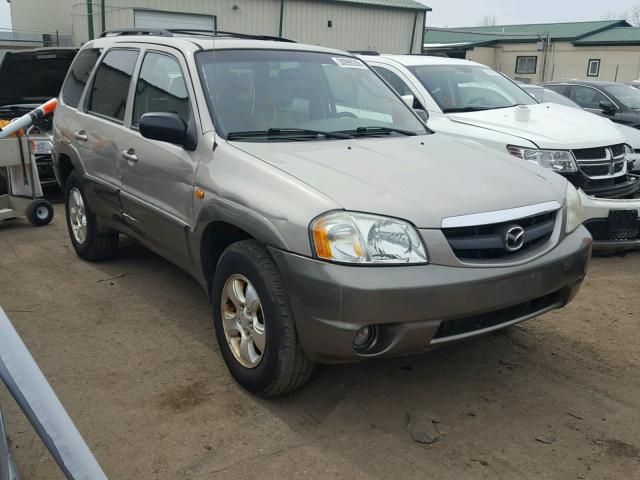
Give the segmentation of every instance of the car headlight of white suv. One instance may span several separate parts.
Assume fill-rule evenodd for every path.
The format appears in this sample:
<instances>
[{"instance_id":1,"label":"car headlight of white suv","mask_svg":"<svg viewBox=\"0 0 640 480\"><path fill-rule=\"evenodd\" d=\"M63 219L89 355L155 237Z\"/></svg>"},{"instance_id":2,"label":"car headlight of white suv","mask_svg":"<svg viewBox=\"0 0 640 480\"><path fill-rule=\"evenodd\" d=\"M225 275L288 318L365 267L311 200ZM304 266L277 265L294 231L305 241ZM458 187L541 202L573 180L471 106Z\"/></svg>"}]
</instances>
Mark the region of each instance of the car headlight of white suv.
<instances>
[{"instance_id":1,"label":"car headlight of white suv","mask_svg":"<svg viewBox=\"0 0 640 480\"><path fill-rule=\"evenodd\" d=\"M567 182L566 195L566 210L567 214L566 223L566 233L569 234L576 230L583 222L583 215L582 202L578 190L569 182Z\"/></svg>"},{"instance_id":2,"label":"car headlight of white suv","mask_svg":"<svg viewBox=\"0 0 640 480\"><path fill-rule=\"evenodd\" d=\"M544 168L547 168L559 173L570 173L578 171L578 167L572 152L565 150L551 150L535 149L508 145L507 149L510 154L516 157L535 163Z\"/></svg>"},{"instance_id":3,"label":"car headlight of white suv","mask_svg":"<svg viewBox=\"0 0 640 480\"><path fill-rule=\"evenodd\" d=\"M333 262L365 265L370 264L424 264L429 262L425 247L420 235L414 226L403 220L382 216L357 212L341 211L334 211L323 215L314 220L310 226L313 248L317 258Z\"/></svg>"}]
</instances>

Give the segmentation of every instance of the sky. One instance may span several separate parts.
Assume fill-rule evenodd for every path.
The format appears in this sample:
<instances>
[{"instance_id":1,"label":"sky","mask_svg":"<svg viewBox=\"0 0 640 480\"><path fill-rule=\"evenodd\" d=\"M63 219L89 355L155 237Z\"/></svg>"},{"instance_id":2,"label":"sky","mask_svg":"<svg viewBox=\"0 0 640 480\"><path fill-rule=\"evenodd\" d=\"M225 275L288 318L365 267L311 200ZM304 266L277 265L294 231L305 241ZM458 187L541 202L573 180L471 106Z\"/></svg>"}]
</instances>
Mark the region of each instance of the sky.
<instances>
[{"instance_id":1,"label":"sky","mask_svg":"<svg viewBox=\"0 0 640 480\"><path fill-rule=\"evenodd\" d=\"M636 5L640 5L640 0L497 0L417 0L433 9L427 16L427 26L444 27L478 26L485 15L495 16L498 24L508 24L560 22L598 20L616 18Z\"/></svg>"}]
</instances>

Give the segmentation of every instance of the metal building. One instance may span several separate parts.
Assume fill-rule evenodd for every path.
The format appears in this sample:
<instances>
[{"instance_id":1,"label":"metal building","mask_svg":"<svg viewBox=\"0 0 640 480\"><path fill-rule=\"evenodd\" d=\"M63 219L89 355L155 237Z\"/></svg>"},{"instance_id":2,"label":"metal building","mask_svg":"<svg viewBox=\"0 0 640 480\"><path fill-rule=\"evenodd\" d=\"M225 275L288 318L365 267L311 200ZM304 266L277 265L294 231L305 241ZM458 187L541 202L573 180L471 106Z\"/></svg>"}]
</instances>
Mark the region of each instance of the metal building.
<instances>
[{"instance_id":1,"label":"metal building","mask_svg":"<svg viewBox=\"0 0 640 480\"><path fill-rule=\"evenodd\" d=\"M106 29L139 27L209 29L227 30L248 33L283 36L297 41L349 50L375 50L386 53L420 53L426 13L430 8L415 0L165 0L104 0L104 5L99 1L69 0L11 0L12 25L15 30L68 34L72 35L75 43L79 45Z\"/></svg>"}]
</instances>

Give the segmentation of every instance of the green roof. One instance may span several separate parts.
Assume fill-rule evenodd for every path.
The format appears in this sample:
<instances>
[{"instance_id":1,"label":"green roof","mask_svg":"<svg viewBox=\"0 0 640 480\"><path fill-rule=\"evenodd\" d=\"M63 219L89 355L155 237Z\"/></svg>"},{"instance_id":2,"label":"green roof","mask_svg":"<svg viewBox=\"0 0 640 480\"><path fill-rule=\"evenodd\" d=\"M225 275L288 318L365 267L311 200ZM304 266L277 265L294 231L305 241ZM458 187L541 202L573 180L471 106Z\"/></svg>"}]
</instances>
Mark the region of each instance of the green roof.
<instances>
[{"instance_id":1,"label":"green roof","mask_svg":"<svg viewBox=\"0 0 640 480\"><path fill-rule=\"evenodd\" d=\"M465 27L449 29L441 29L433 30L425 28L424 44L433 45L441 44L445 45L460 44L467 47L473 46L488 45L496 43L524 43L537 42L548 34L552 40L576 41L585 37L618 27L623 28L631 28L625 20L607 20L603 21L556 23L527 24L515 25L504 25L484 27Z\"/></svg>"},{"instance_id":2,"label":"green roof","mask_svg":"<svg viewBox=\"0 0 640 480\"><path fill-rule=\"evenodd\" d=\"M625 45L640 44L640 28L622 27L614 28L590 35L574 42L573 43L578 46L597 45Z\"/></svg>"},{"instance_id":3,"label":"green roof","mask_svg":"<svg viewBox=\"0 0 640 480\"><path fill-rule=\"evenodd\" d=\"M338 3L344 3L391 8L407 9L425 11L431 11L431 8L415 0L333 0ZM333 1L331 0L324 0L327 1Z\"/></svg>"}]
</instances>

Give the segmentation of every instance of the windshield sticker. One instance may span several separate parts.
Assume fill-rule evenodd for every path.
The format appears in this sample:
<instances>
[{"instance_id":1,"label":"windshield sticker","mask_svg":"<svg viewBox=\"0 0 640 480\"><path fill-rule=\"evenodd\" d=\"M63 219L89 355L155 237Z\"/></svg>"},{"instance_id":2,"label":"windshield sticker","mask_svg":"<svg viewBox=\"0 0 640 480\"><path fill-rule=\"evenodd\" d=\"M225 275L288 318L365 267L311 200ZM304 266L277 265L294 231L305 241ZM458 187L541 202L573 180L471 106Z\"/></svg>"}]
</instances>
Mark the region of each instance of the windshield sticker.
<instances>
[{"instance_id":1,"label":"windshield sticker","mask_svg":"<svg viewBox=\"0 0 640 480\"><path fill-rule=\"evenodd\" d=\"M339 66L343 68L352 68L367 69L363 62L358 59L354 58L346 57L332 57L332 60Z\"/></svg>"}]
</instances>

